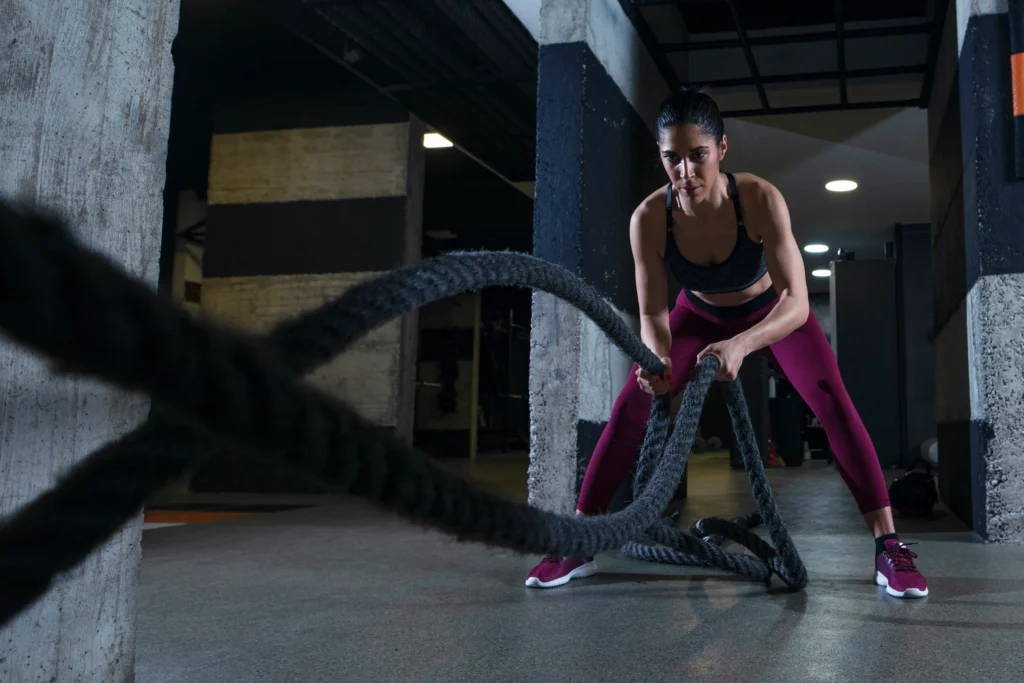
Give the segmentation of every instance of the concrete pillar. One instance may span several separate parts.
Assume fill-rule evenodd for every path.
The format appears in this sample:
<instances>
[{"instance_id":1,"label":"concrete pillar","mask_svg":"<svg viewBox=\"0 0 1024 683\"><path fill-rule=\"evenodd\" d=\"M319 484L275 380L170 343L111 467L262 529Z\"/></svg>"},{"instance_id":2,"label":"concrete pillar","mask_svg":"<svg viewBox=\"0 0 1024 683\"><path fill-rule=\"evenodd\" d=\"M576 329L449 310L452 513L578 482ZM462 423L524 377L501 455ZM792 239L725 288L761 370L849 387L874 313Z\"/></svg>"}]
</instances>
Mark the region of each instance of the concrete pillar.
<instances>
[{"instance_id":1,"label":"concrete pillar","mask_svg":"<svg viewBox=\"0 0 1024 683\"><path fill-rule=\"evenodd\" d=\"M178 0L6 0L0 10L0 195L28 199L64 213L80 238L156 289L163 211L162 202L173 73L170 47L177 30ZM134 680L134 646L142 515L132 520L2 631L0 638L0 680L10 683L118 683ZM0 517L11 513L52 487L63 472L94 450L137 426L147 416L148 400L96 382L53 376L47 364L4 341L0 341Z\"/></svg>"},{"instance_id":2,"label":"concrete pillar","mask_svg":"<svg viewBox=\"0 0 1024 683\"><path fill-rule=\"evenodd\" d=\"M936 412L941 499L982 537L992 541L1024 541L1024 461L1020 449L1024 439L1024 232L1020 228L1024 207L1024 184L1015 180L1009 31L1006 0L956 0L950 4L929 110L933 208L932 246L935 277L934 307L936 336Z\"/></svg>"},{"instance_id":3,"label":"concrete pillar","mask_svg":"<svg viewBox=\"0 0 1024 683\"><path fill-rule=\"evenodd\" d=\"M254 108L242 92L231 92L229 100L219 105L212 139L201 304L204 313L221 322L259 332L334 297L355 284L399 266L419 262L421 251L423 177L423 124L406 112L382 105L377 111L357 109L290 91L286 106ZM414 404L417 316L415 312L376 330L339 357L310 373L309 381L354 406L368 421L411 442ZM250 466L225 462L211 462L197 478L205 489L274 491L275 477L257 483L249 478L258 474Z\"/></svg>"},{"instance_id":4,"label":"concrete pillar","mask_svg":"<svg viewBox=\"0 0 1024 683\"><path fill-rule=\"evenodd\" d=\"M535 192L534 255L567 267L597 288L625 319L637 328L637 306L628 222L636 205L662 181L653 129L658 102L667 94L665 85L617 0L545 0L541 3L537 119L537 170ZM587 318L547 294L533 294L530 372L531 448L528 486L530 503L549 509L570 513L575 507L578 485L619 390L627 380L630 363Z\"/></svg>"}]
</instances>

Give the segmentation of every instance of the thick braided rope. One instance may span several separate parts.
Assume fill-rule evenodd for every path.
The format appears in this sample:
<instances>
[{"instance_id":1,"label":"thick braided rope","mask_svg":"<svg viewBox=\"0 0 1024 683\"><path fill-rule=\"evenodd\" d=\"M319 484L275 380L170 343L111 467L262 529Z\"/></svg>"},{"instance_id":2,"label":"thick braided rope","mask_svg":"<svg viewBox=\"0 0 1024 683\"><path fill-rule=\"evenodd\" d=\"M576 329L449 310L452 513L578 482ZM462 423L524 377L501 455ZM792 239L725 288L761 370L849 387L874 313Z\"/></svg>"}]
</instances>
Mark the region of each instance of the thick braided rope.
<instances>
[{"instance_id":1,"label":"thick braided rope","mask_svg":"<svg viewBox=\"0 0 1024 683\"><path fill-rule=\"evenodd\" d=\"M761 537L733 521L716 518L703 518L695 526L702 535L714 535L733 541L747 548L759 562L755 562L749 555L725 554L742 559L739 568L734 570L749 576L767 579L774 570L789 586L804 586L807 580L806 571L790 538L775 504L759 452L740 382L735 380L729 384L726 397L731 421L758 510L775 547L768 544ZM658 545L631 540L622 549L626 555L642 560L691 566L723 566L717 557L712 559L706 552L694 551L693 537L670 527L659 529L658 539L648 534L648 539ZM650 457L657 457L655 452L643 452L637 467L637 475L634 482L634 496L643 490L656 464L645 460ZM679 413L692 410L685 395Z\"/></svg>"},{"instance_id":2,"label":"thick braided rope","mask_svg":"<svg viewBox=\"0 0 1024 683\"><path fill-rule=\"evenodd\" d=\"M753 513L728 520L712 517L701 518L689 528L689 534L720 547L728 540L732 540L750 549L759 548L753 552L758 557L770 556L773 550L761 537L748 530L760 524L760 515ZM700 567L714 566L697 556L659 545L652 545L648 538L647 542L629 541L623 546L622 551L627 556L644 561Z\"/></svg>"},{"instance_id":3,"label":"thick braided rope","mask_svg":"<svg viewBox=\"0 0 1024 683\"><path fill-rule=\"evenodd\" d=\"M695 430L675 430L648 487L627 511L582 520L515 504L479 490L394 439L381 439L348 407L295 380L292 375L327 359L376 326L429 301L492 284L532 286L562 297L588 314L617 345L650 371L661 371L660 364L592 289L553 265L521 254L460 254L389 274L275 330L266 340L256 340L191 319L98 255L81 248L56 221L18 212L0 203L0 327L19 342L57 361L62 367L150 393L157 409L149 423L86 458L51 490L7 520L0 531L0 625L43 593L57 573L71 568L138 511L148 495L196 465L213 450L214 440L295 465L333 490L359 495L460 538L534 553L591 554L616 547L650 527L669 500L682 473ZM651 449L666 443L668 401L655 401L645 443ZM711 360L700 365L687 391L701 403L718 364ZM382 312L359 304L391 303Z\"/></svg>"},{"instance_id":4,"label":"thick braided rope","mask_svg":"<svg viewBox=\"0 0 1024 683\"><path fill-rule=\"evenodd\" d=\"M743 458L752 492L763 521L775 546L774 553L763 557L782 580L792 587L801 587L806 585L808 578L805 568L783 522L774 498L760 457L747 406L739 382L731 382L727 388L727 406L733 426L745 424L745 428L735 430L739 449ZM746 530L740 528L738 532L741 536Z\"/></svg>"}]
</instances>

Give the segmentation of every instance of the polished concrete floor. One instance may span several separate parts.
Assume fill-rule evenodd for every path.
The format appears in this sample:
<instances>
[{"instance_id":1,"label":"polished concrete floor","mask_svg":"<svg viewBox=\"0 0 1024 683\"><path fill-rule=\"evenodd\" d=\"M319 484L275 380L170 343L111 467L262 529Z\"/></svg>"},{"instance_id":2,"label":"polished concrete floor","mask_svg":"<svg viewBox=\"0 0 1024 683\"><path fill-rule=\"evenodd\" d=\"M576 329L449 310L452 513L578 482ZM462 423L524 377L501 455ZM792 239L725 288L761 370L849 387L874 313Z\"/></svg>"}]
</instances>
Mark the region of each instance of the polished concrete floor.
<instances>
[{"instance_id":1,"label":"polished concrete floor","mask_svg":"<svg viewBox=\"0 0 1024 683\"><path fill-rule=\"evenodd\" d=\"M873 544L835 470L812 462L805 468L769 470L774 493L812 579L805 592L791 593L720 572L646 564L613 552L599 557L602 574L553 590L528 589L522 582L538 558L457 543L441 535L417 529L351 500L308 499L318 505L305 509L148 530L144 533L137 652L138 683L273 683L461 681L698 682L901 681L1024 681L1024 547L985 545L941 509L932 520L896 521L904 540L918 543L919 565L930 580L931 596L911 602L891 598L873 584ZM684 520L711 514L726 516L754 509L744 474L730 470L723 457L694 457ZM518 498L525 482L525 460L507 456L483 463L469 473L483 484ZM232 501L239 497L206 495L207 500ZM246 501L266 501L266 496L245 496Z\"/></svg>"}]
</instances>

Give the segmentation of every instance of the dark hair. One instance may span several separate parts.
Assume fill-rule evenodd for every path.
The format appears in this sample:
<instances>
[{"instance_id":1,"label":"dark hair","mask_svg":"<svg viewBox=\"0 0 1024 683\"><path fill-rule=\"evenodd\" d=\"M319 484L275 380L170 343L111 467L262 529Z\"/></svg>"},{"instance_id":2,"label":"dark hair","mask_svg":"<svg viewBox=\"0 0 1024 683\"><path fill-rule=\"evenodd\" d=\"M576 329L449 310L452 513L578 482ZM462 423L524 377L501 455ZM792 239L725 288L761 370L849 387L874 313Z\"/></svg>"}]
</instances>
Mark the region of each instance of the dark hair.
<instances>
[{"instance_id":1,"label":"dark hair","mask_svg":"<svg viewBox=\"0 0 1024 683\"><path fill-rule=\"evenodd\" d=\"M703 134L713 137L717 145L721 145L724 133L724 122L715 100L702 88L685 85L665 98L660 106L656 122L657 135L659 140L669 126L695 124Z\"/></svg>"}]
</instances>

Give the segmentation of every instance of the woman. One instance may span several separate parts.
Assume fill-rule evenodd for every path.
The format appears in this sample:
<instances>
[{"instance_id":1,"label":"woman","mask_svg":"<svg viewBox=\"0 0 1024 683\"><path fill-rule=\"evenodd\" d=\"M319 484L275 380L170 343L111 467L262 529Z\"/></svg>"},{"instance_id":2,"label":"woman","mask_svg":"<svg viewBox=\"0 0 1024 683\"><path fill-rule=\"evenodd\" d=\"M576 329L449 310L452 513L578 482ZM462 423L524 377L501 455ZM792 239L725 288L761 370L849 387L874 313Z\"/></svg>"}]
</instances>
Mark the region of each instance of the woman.
<instances>
[{"instance_id":1,"label":"woman","mask_svg":"<svg viewBox=\"0 0 1024 683\"><path fill-rule=\"evenodd\" d=\"M636 459L651 407L651 395L680 393L697 362L710 353L720 358L719 380L734 380L745 357L761 349L804 399L827 432L839 470L876 541L876 582L894 597L922 597L928 594L926 581L914 564L915 556L896 536L884 480L874 448L840 378L836 358L809 307L802 257L791 231L788 209L780 192L768 182L749 173L722 173L719 166L727 151L724 123L713 98L699 90L683 89L664 100L657 119L657 133L663 165L671 182L645 199L632 215L630 227L643 340L667 366L665 376L652 376L635 367L636 381L631 380L619 394L608 423L589 464L577 503L577 515L603 514ZM528 574L527 587L554 587L597 572L595 558L547 557ZM670 313L667 298L668 270L683 287Z\"/></svg>"}]
</instances>

